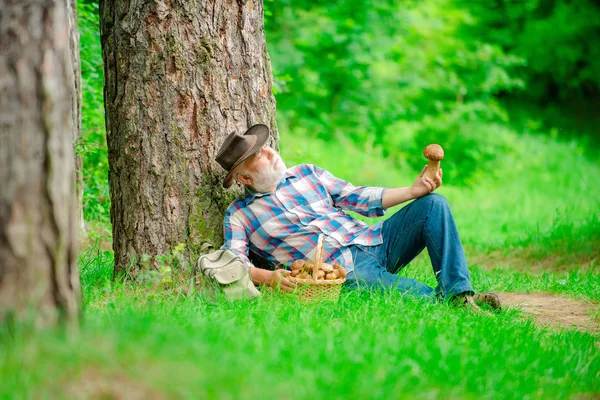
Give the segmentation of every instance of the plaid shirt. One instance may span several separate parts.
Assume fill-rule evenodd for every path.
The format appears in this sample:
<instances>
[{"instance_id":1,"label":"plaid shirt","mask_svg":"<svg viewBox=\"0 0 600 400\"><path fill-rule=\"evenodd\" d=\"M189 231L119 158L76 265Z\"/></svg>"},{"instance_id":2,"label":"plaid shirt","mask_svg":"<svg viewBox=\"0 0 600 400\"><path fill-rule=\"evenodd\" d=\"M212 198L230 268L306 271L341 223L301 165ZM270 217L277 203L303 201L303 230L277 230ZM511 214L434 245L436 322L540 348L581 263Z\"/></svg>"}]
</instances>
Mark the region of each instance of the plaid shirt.
<instances>
[{"instance_id":1,"label":"plaid shirt","mask_svg":"<svg viewBox=\"0 0 600 400\"><path fill-rule=\"evenodd\" d=\"M230 205L225 213L224 226L225 241L223 248L229 249L240 256L247 266L253 265L248 258L249 250L278 267L289 267L292 261L299 259L314 259L319 234L325 234L323 261L333 264L338 263L342 265L350 272L353 268L352 256L348 246L352 244L375 245L382 243L381 227L382 221L370 226L346 214L343 209L351 210L368 217L382 216L385 212L382 206L384 188L370 187L356 187L345 181L335 177L325 170L313 165L299 165L288 169L274 192L266 193L259 193L246 189L245 194Z\"/></svg>"}]
</instances>

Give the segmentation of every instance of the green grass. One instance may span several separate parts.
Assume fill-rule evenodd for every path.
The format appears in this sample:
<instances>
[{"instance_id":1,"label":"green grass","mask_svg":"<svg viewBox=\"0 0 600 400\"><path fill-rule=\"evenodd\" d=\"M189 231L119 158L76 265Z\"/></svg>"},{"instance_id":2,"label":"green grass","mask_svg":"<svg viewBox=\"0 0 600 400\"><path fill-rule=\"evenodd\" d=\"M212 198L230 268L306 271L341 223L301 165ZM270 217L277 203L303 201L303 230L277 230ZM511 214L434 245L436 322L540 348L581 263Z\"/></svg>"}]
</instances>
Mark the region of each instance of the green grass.
<instances>
[{"instance_id":1,"label":"green grass","mask_svg":"<svg viewBox=\"0 0 600 400\"><path fill-rule=\"evenodd\" d=\"M598 338L588 333L540 328L514 310L491 316L476 315L441 304L431 304L403 297L395 293L344 293L339 302L303 305L292 299L268 296L251 303L209 305L199 297L178 295L175 291L154 291L103 280L111 275L111 261L102 255L84 265L85 322L79 332L69 336L51 331L34 336L18 329L8 337L6 330L1 331L0 398L73 398L82 393L98 398L163 396L167 398L450 398L567 398L600 393ZM474 280L484 276L495 286L509 278L508 286L533 287L516 274L494 275L475 270Z\"/></svg>"},{"instance_id":2,"label":"green grass","mask_svg":"<svg viewBox=\"0 0 600 400\"><path fill-rule=\"evenodd\" d=\"M68 399L73 398L283 398L509 398L584 398L600 394L598 336L578 331L540 327L516 310L508 310L496 315L475 315L444 304L431 304L392 293L345 292L338 303L302 304L290 298L271 294L251 303L209 305L200 296L185 296L177 287L164 290L112 281L112 253L92 247L83 252L80 259L84 306L84 322L80 331L69 335L59 331L47 331L33 335L21 326L0 328L0 398ZM592 270L530 274L512 269L487 269L474 264L471 269L474 288L502 291L543 291L600 301L600 275ZM400 273L405 276L434 284L428 260L424 253Z\"/></svg>"},{"instance_id":3,"label":"green grass","mask_svg":"<svg viewBox=\"0 0 600 400\"><path fill-rule=\"evenodd\" d=\"M531 271L520 268L515 268L508 264L500 264L494 269L475 263L469 266L472 285L476 291L516 292L521 293L544 292L562 295L573 298L583 299L600 303L600 272L598 268L592 269L573 269L561 271L543 270L535 270ZM416 260L400 272L401 276L418 280L434 286L435 280L431 271L430 261L425 251L415 259Z\"/></svg>"}]
</instances>

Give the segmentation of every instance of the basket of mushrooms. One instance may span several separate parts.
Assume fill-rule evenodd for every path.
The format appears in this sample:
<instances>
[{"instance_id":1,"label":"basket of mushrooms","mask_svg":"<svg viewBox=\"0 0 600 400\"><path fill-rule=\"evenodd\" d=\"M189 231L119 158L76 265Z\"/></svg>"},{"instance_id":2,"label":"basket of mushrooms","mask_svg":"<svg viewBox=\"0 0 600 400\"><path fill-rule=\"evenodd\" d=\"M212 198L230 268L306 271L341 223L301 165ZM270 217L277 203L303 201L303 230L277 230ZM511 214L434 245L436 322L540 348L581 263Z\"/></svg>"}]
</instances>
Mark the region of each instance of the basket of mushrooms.
<instances>
[{"instance_id":1,"label":"basket of mushrooms","mask_svg":"<svg viewBox=\"0 0 600 400\"><path fill-rule=\"evenodd\" d=\"M291 266L291 272L289 279L298 285L297 293L301 301L326 300L331 300L335 301L338 299L342 285L346 280L346 269L340 265L333 265L322 262L322 257L324 240L323 235L319 235L314 261L308 260L295 260Z\"/></svg>"}]
</instances>

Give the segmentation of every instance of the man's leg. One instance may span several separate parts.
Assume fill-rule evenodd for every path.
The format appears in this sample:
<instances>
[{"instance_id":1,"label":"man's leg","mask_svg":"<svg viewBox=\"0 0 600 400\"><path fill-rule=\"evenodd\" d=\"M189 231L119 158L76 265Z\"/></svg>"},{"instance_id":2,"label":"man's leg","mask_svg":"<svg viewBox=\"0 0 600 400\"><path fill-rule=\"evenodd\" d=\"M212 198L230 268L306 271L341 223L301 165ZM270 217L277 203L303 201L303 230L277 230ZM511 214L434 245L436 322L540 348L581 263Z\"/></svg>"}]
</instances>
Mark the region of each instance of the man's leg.
<instances>
[{"instance_id":1,"label":"man's leg","mask_svg":"<svg viewBox=\"0 0 600 400\"><path fill-rule=\"evenodd\" d=\"M354 270L348 274L345 287L351 289L361 289L378 290L393 289L417 297L433 298L435 293L434 289L423 283L407 278L403 278L389 272L385 267L385 250L384 245L372 246L368 246L352 245L351 249L354 261Z\"/></svg>"},{"instance_id":2,"label":"man's leg","mask_svg":"<svg viewBox=\"0 0 600 400\"><path fill-rule=\"evenodd\" d=\"M427 247L438 284L436 290L449 298L461 293L469 292L473 293L469 278L468 270L463 248L449 205L443 196L432 193L416 200L401 209L383 223L383 238L385 250L385 267L390 273L395 274L421 252L423 248Z\"/></svg>"}]
</instances>

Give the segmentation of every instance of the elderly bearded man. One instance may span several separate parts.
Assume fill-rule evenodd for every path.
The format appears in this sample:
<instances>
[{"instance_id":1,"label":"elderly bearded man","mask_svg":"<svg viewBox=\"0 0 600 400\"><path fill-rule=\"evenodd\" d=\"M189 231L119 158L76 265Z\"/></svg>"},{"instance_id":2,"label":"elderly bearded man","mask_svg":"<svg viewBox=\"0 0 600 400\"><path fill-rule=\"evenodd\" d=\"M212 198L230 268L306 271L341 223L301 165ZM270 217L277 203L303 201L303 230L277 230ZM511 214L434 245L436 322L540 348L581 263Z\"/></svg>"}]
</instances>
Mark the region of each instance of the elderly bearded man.
<instances>
[{"instance_id":1,"label":"elderly bearded man","mask_svg":"<svg viewBox=\"0 0 600 400\"><path fill-rule=\"evenodd\" d=\"M480 310L476 303L486 303L496 309L500 308L500 298L494 293L474 294L463 249L451 211L445 198L432 192L442 184L442 171L433 180L425 176L426 166L411 186L390 189L375 187L357 187L314 165L300 165L288 168L275 150L266 145L269 135L268 127L260 124L253 126L242 135L233 132L227 137L218 153L216 160L228 173L223 184L226 189L236 181L245 188L245 193L228 207L224 220L224 247L239 255L248 267L251 278L255 284L278 286L284 291L293 291L295 284L286 278L290 272L280 267L298 259L313 259L319 234L324 234L323 260L331 264L339 263L347 269L346 287L375 289L380 288L392 288L413 296L447 298L476 311ZM400 277L395 274L421 252L427 246L437 283L436 289L415 280ZM367 217L378 217L384 215L386 209L413 199L417 199L386 220L370 226L346 214L344 210L351 210ZM275 270L256 268L249 257L251 253L260 259L266 260Z\"/></svg>"}]
</instances>

